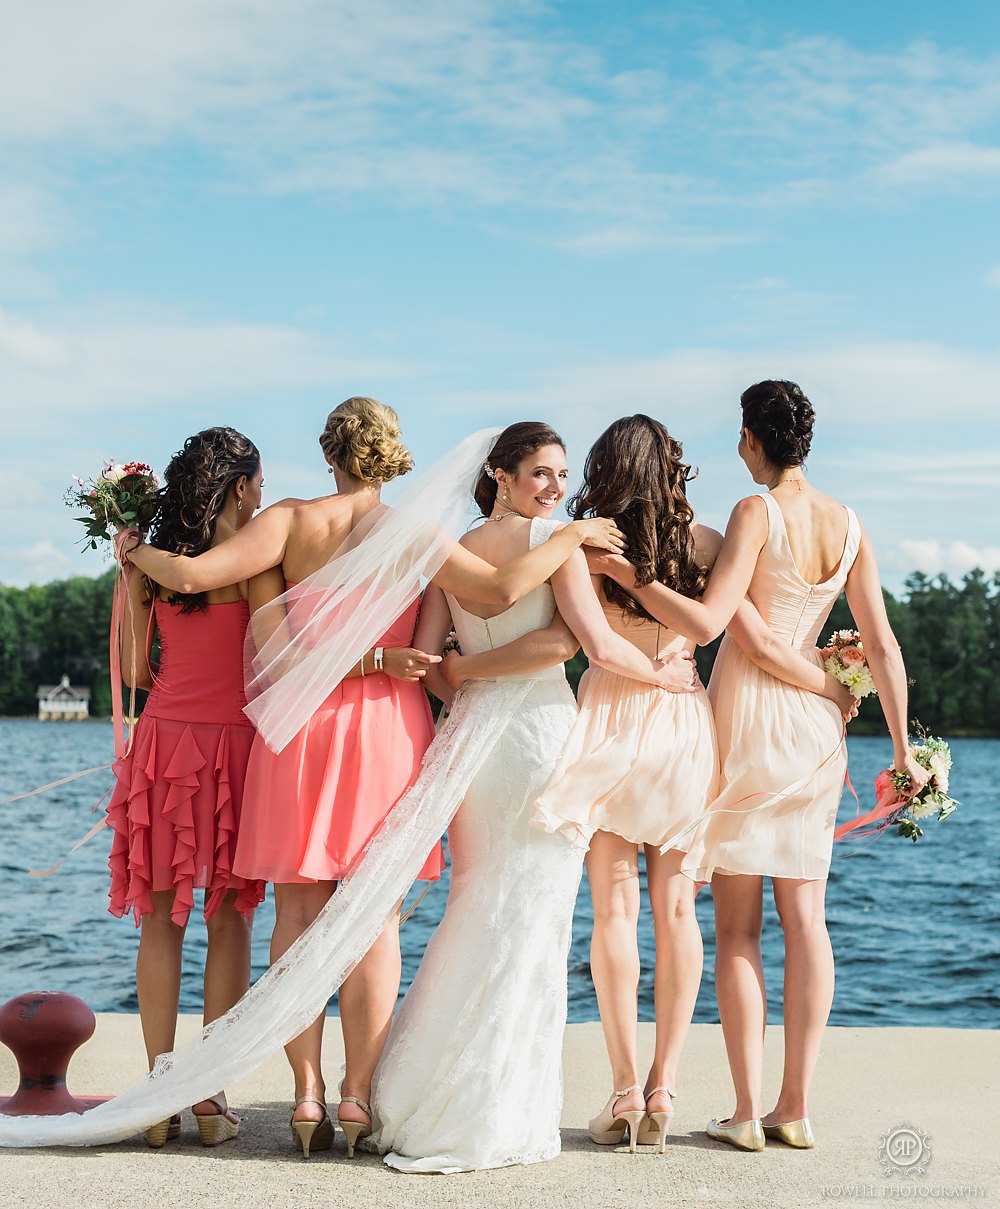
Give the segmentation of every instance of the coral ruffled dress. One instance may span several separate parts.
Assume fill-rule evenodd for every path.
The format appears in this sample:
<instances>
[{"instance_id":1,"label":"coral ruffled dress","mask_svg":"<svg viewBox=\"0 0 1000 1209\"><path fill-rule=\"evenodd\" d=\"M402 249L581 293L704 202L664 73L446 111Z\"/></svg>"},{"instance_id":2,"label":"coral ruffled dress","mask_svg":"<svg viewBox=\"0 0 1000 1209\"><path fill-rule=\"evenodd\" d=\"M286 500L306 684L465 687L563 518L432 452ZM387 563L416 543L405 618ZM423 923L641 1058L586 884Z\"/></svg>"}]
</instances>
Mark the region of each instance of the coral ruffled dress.
<instances>
[{"instance_id":1,"label":"coral ruffled dress","mask_svg":"<svg viewBox=\"0 0 1000 1209\"><path fill-rule=\"evenodd\" d=\"M685 849L694 825L718 790L719 758L711 709L704 688L685 694L673 693L592 665L581 679L578 697L580 712L554 776L536 804L536 825L551 833L561 832L574 845L586 848L596 830L612 832L635 844ZM606 602L603 607L610 627L651 658L664 658L670 651L694 649L692 643L653 620L635 617Z\"/></svg>"},{"instance_id":2,"label":"coral ruffled dress","mask_svg":"<svg viewBox=\"0 0 1000 1209\"><path fill-rule=\"evenodd\" d=\"M194 903L194 889L205 888L204 918L212 917L230 891L236 891L235 907L248 915L264 897L264 883L239 877L233 870L246 770L255 731L243 712L243 641L250 614L245 601L217 604L189 613L157 598L153 607L161 648L161 661L155 684L135 728L131 752L114 766L117 784L108 807L108 822L115 834L108 863L111 871L110 911L120 918L131 909L137 924L153 907L151 892L174 890L172 922L184 926Z\"/></svg>"},{"instance_id":3,"label":"coral ruffled dress","mask_svg":"<svg viewBox=\"0 0 1000 1209\"><path fill-rule=\"evenodd\" d=\"M273 753L259 737L254 742L248 769L244 811L234 868L243 876L282 884L340 880L353 867L367 843L416 777L435 728L422 684L395 679L382 672L345 679L334 689L305 726L280 753ZM420 601L415 600L376 645L403 648L412 644ZM437 844L418 876L426 881L438 878L444 865L441 849Z\"/></svg>"}]
</instances>

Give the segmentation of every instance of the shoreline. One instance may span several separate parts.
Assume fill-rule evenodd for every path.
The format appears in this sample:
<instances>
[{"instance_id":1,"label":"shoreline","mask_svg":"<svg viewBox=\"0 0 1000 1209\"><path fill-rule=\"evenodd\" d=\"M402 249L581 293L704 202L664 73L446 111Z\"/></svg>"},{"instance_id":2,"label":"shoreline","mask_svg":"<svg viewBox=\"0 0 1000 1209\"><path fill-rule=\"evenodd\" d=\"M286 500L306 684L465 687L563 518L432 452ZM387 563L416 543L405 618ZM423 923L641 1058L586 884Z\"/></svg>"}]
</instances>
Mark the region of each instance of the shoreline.
<instances>
[{"instance_id":1,"label":"shoreline","mask_svg":"<svg viewBox=\"0 0 1000 1209\"><path fill-rule=\"evenodd\" d=\"M569 1024L564 1045L565 1098L561 1154L549 1163L449 1176L404 1176L387 1169L374 1154L345 1159L343 1135L338 1133L333 1149L305 1161L292 1152L288 1123L291 1088L283 1055L277 1054L228 1094L243 1116L240 1138L213 1151L201 1147L188 1113L179 1139L154 1152L140 1138L96 1149L21 1150L2 1153L7 1205L117 1209L138 1204L244 1209L351 1205L406 1209L426 1206L609 1209L644 1204L715 1207L852 1205L890 1199L944 1199L988 1205L1000 1203L1000 1160L983 1145L982 1118L995 1101L995 1073L1000 1067L1000 1031L979 1029L830 1027L826 1033L812 1097L817 1149L799 1152L772 1142L762 1154L746 1154L710 1141L703 1132L707 1118L729 1113L732 1095L720 1026L694 1024L685 1050L675 1117L665 1154L593 1146L586 1134L586 1122L606 1101L610 1079L599 1023ZM126 1014L99 1014L96 1035L76 1054L69 1070L69 1090L78 1095L110 1094L124 1089L145 1069L138 1017ZM878 1156L883 1139L905 1123L926 1136L931 1160L924 1176L883 1175ZM766 1045L765 1098L775 1096L781 1067L781 1028L770 1026ZM343 1055L337 1018L327 1018L324 1061L333 1094ZM0 1046L0 1094L10 1094L17 1076L11 1053ZM639 1062L649 1062L653 1043L653 1025L639 1025ZM181 1016L178 1044L197 1037L199 1018ZM488 1121L488 1089L484 1089L484 1119Z\"/></svg>"}]
</instances>

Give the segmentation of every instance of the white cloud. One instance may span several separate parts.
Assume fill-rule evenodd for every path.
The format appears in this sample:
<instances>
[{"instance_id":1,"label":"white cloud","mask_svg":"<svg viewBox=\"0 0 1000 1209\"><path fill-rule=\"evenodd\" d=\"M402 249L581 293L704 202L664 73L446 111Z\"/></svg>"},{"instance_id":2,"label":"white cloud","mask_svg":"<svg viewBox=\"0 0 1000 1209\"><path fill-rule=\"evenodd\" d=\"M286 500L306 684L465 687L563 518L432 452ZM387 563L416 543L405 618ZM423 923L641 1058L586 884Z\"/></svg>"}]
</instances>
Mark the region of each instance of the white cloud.
<instances>
[{"instance_id":1,"label":"white cloud","mask_svg":"<svg viewBox=\"0 0 1000 1209\"><path fill-rule=\"evenodd\" d=\"M894 184L931 184L939 188L948 188L965 185L970 180L1000 178L1000 148L976 145L964 142L925 147L907 153L884 166L879 173L884 179Z\"/></svg>"},{"instance_id":2,"label":"white cloud","mask_svg":"<svg viewBox=\"0 0 1000 1209\"><path fill-rule=\"evenodd\" d=\"M984 274L983 283L989 287L1000 288L1000 265L996 265L990 269Z\"/></svg>"},{"instance_id":3,"label":"white cloud","mask_svg":"<svg viewBox=\"0 0 1000 1209\"><path fill-rule=\"evenodd\" d=\"M4 562L12 573L6 577L0 576L0 581L15 584L43 583L72 574L81 572L74 559L47 537L24 547L16 547L7 553Z\"/></svg>"},{"instance_id":4,"label":"white cloud","mask_svg":"<svg viewBox=\"0 0 1000 1209\"><path fill-rule=\"evenodd\" d=\"M953 540L949 542L927 539L906 539L899 544L904 565L932 576L945 574L952 578L958 578L978 567L991 575L1000 570L1000 546L975 546L963 540Z\"/></svg>"}]
</instances>

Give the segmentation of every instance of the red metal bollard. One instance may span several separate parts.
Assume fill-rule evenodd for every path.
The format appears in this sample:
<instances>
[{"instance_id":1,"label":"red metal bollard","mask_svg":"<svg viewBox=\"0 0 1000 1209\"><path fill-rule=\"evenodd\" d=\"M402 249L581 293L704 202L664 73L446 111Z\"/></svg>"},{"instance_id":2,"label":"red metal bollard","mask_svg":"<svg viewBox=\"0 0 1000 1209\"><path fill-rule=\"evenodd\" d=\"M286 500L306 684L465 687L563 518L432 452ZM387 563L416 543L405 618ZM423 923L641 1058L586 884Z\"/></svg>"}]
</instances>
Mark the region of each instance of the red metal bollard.
<instances>
[{"instance_id":1,"label":"red metal bollard","mask_svg":"<svg viewBox=\"0 0 1000 1209\"><path fill-rule=\"evenodd\" d=\"M0 1114L16 1116L82 1113L105 1098L77 1098L70 1095L66 1085L66 1072L73 1053L94 1034L96 1019L91 1009L79 998L63 992L43 991L22 994L7 1002L0 1010L0 1041L13 1052L20 1072L19 1087L13 1096L0 1099Z\"/></svg>"}]
</instances>

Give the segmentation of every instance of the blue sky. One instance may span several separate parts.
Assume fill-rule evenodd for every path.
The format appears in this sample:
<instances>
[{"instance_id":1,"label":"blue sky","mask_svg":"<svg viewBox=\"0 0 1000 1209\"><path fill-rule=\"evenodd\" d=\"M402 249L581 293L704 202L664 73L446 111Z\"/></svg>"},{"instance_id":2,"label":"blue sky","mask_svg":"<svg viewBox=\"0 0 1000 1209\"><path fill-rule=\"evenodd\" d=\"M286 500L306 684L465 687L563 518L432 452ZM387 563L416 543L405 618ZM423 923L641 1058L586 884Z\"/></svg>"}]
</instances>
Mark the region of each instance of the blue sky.
<instances>
[{"instance_id":1,"label":"blue sky","mask_svg":"<svg viewBox=\"0 0 1000 1209\"><path fill-rule=\"evenodd\" d=\"M702 471L691 495L703 519L722 526L733 502L752 487L735 455L739 391L765 375L799 379L819 413L810 472L817 484L858 508L892 588L913 568L959 575L977 564L999 569L1000 403L1000 15L988 3L811 6L791 3L560 4L460 2L343 4L310 0L151 0L147 3L39 1L6 14L0 57L0 458L0 581L20 584L103 567L75 549L76 528L60 497L72 473L91 473L106 455L163 465L189 432L221 422L246 430L264 451L267 496L319 494L329 487L315 438L329 408L351 393L372 393L397 406L419 464L429 465L461 433L487 424L542 417L562 430L577 469L591 440L616 416L642 409L664 420Z\"/></svg>"}]
</instances>

